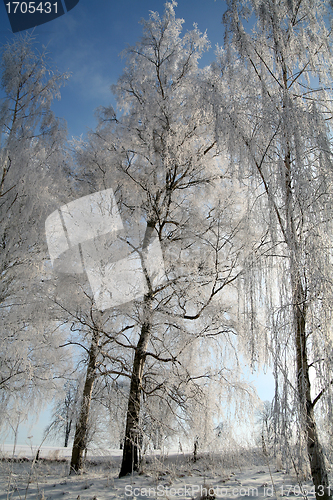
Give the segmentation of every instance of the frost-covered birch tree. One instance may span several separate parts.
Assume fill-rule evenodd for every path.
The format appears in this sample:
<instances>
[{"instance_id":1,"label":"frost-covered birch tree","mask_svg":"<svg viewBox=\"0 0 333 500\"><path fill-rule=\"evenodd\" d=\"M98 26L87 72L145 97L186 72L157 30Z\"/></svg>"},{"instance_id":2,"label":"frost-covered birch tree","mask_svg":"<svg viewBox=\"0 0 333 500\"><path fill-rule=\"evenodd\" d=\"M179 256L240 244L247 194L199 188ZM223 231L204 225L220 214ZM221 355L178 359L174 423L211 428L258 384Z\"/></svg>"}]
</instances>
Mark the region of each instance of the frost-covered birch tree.
<instances>
[{"instance_id":1,"label":"frost-covered birch tree","mask_svg":"<svg viewBox=\"0 0 333 500\"><path fill-rule=\"evenodd\" d=\"M125 324L134 325L127 333L133 354L121 476L138 469L141 432L140 416L144 391L161 395L184 402L195 380L210 378L213 372L223 378L223 366L217 366L210 340L221 335L234 353L235 324L226 313L232 301L227 290L234 283L241 271L241 254L247 229L243 219L243 207L226 176L221 173L222 156L216 146L213 127L214 117L201 106L198 58L208 46L207 38L197 28L181 36L182 20L175 18L174 3L167 2L163 17L153 11L148 21L143 21L143 36L136 46L125 50L126 67L118 82L113 88L121 114L118 118L112 108L99 110L99 125L95 134L91 134L86 144L77 144L77 159L81 169L79 177L87 183L93 191L113 187L124 228L121 239L125 252L139 256L143 271L143 292L141 300L132 300L122 306ZM190 344L200 338L207 351L204 363L187 367L180 360L186 358ZM170 364L170 385L161 377L163 364ZM237 376L237 368L228 374ZM155 253L150 253L152 248L161 248Z\"/></svg>"},{"instance_id":2,"label":"frost-covered birch tree","mask_svg":"<svg viewBox=\"0 0 333 500\"><path fill-rule=\"evenodd\" d=\"M261 255L251 259L245 304L252 345L253 360L258 359L259 346L265 344L271 348L275 373L279 373L284 393L276 392L275 410L286 416L291 398L297 401L298 421L305 439L309 461L317 498L331 498L323 453L319 438L315 411L319 404L330 406L332 373L331 359L332 351L331 325L332 297L332 156L330 121L332 117L332 66L331 3L327 1L286 0L229 0L225 15L226 37L224 49L220 49L207 88L216 113L217 134L220 147L224 144L228 149L235 173L249 188L254 225L259 221L264 229ZM263 311L266 305L266 323Z\"/></svg>"},{"instance_id":3,"label":"frost-covered birch tree","mask_svg":"<svg viewBox=\"0 0 333 500\"><path fill-rule=\"evenodd\" d=\"M35 183L40 176L45 183L44 190L48 191L45 172L50 166L50 158L60 152L64 139L65 126L54 117L51 107L52 99L60 97L59 88L67 77L52 71L46 55L37 51L34 39L30 34L16 38L2 48L1 71L1 85L4 96L1 101L1 179L0 183L2 244L1 261L1 303L12 294L12 288L18 289L20 266L25 257L23 252L27 250L27 230L28 216L32 214L35 205L39 200L38 186L28 194L29 184ZM35 232L29 241L30 247L41 243ZM47 200L47 196L52 197L51 193L46 192L44 200ZM16 250L19 246L22 253L18 256ZM26 243L23 250L22 243Z\"/></svg>"},{"instance_id":4,"label":"frost-covered birch tree","mask_svg":"<svg viewBox=\"0 0 333 500\"><path fill-rule=\"evenodd\" d=\"M0 107L1 140L0 145L0 273L1 348L0 363L1 367L0 386L4 404L11 397L13 402L17 395L33 402L33 395L52 379L52 374L61 366L62 356L58 351L58 364L55 363L55 350L57 343L54 326L43 321L42 314L43 306L37 305L43 296L42 279L46 272L43 261L46 257L46 247L44 235L44 222L51 205L64 189L62 171L65 161L61 151L65 137L65 126L55 118L51 110L52 99L59 97L59 88L68 77L53 70L45 54L37 51L34 38L30 35L16 37L1 49L1 79L2 97Z\"/></svg>"},{"instance_id":5,"label":"frost-covered birch tree","mask_svg":"<svg viewBox=\"0 0 333 500\"><path fill-rule=\"evenodd\" d=\"M123 325L123 317L117 309L108 310L103 312L97 309L89 284L84 274L74 275L53 272L49 277L48 284L48 306L52 312L52 319L60 325L62 330L64 339L59 348L70 350L73 363L72 371L68 376L68 380L72 380L76 384L75 401L73 395L72 385L69 386L71 398L68 406L61 392L61 399L57 398L57 404L50 427L53 435L64 429L67 433L67 441L72 430L73 439L72 454L70 468L70 472L76 472L82 469L85 454L92 437L93 420L97 426L96 415L96 401L92 409L95 413L91 414L92 401L97 388L105 385L106 389L116 381L130 376L130 351L125 349L128 343L126 333L131 327L131 323ZM98 399L108 398L107 392Z\"/></svg>"}]
</instances>

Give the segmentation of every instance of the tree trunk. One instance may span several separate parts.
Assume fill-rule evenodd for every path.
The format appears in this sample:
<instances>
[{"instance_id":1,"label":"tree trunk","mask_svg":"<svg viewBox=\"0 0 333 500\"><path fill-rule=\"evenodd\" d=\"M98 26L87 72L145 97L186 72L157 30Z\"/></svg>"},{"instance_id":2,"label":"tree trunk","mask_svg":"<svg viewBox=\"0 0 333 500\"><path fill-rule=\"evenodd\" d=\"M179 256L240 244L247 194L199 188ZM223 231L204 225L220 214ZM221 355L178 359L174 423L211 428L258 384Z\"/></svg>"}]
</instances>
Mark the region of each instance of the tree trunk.
<instances>
[{"instance_id":1,"label":"tree trunk","mask_svg":"<svg viewBox=\"0 0 333 500\"><path fill-rule=\"evenodd\" d=\"M309 374L309 368L307 352L306 335L306 294L303 288L300 277L298 276L294 285L294 299L293 303L294 313L296 339L297 381L298 394L301 407L301 417L304 423L307 444L307 448L312 478L315 487L316 497L317 500L331 500L328 477L323 453L319 439L317 429L314 413L314 406L311 397L311 384Z\"/></svg>"},{"instance_id":2,"label":"tree trunk","mask_svg":"<svg viewBox=\"0 0 333 500\"><path fill-rule=\"evenodd\" d=\"M142 382L143 373L147 350L151 329L151 316L152 298L148 293L144 298L145 316L145 321L142 326L139 340L135 352L128 405L124 445L122 463L119 478L138 470L139 464L139 437L140 433L139 422L141 398Z\"/></svg>"},{"instance_id":3,"label":"tree trunk","mask_svg":"<svg viewBox=\"0 0 333 500\"><path fill-rule=\"evenodd\" d=\"M311 396L311 381L310 383L307 343L306 323L307 319L307 290L303 285L301 275L299 270L298 253L300 242L295 229L294 217L292 212L293 200L291 168L291 151L287 131L286 136L287 151L284 159L286 196L285 200L287 228L287 238L286 242L291 253L291 278L293 302L293 312L296 352L297 388L300 407L300 413L301 425L305 434L307 445L307 449L311 472L312 480L315 487L316 496L316 500L331 500L328 478L324 457L317 430L314 412L314 407ZM285 89L287 89L287 71L285 66L283 72Z\"/></svg>"},{"instance_id":4,"label":"tree trunk","mask_svg":"<svg viewBox=\"0 0 333 500\"><path fill-rule=\"evenodd\" d=\"M68 443L71 430L72 422L72 420L70 420L66 422L65 434L65 438L64 447L68 447Z\"/></svg>"},{"instance_id":5,"label":"tree trunk","mask_svg":"<svg viewBox=\"0 0 333 500\"><path fill-rule=\"evenodd\" d=\"M152 303L153 299L152 286L150 281L150 277L147 271L143 257L143 253L148 247L154 231L156 220L148 220L142 246L141 261L143 270L148 288L148 292L143 299L143 315L144 321L141 328L140 337L135 351L128 404L125 435L122 461L119 478L138 470L139 464L139 443L140 433L139 422L141 401L142 381L145 362L148 344L150 338L151 330Z\"/></svg>"},{"instance_id":6,"label":"tree trunk","mask_svg":"<svg viewBox=\"0 0 333 500\"><path fill-rule=\"evenodd\" d=\"M88 421L93 387L96 377L96 366L98 351L98 343L99 333L97 328L93 332L92 342L89 351L89 357L86 378L84 388L80 414L75 433L70 468L70 474L72 471L77 472L82 469L83 461L83 456L87 446L87 441Z\"/></svg>"}]
</instances>

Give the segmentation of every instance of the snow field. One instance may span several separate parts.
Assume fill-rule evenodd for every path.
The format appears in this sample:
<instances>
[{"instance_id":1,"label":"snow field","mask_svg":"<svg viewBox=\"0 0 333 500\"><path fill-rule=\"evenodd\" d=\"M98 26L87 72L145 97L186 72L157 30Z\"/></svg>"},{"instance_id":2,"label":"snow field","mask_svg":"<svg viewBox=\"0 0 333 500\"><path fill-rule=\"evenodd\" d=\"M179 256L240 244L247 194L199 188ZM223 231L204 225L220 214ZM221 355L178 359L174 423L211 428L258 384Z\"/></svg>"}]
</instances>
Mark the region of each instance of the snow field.
<instances>
[{"instance_id":1,"label":"snow field","mask_svg":"<svg viewBox=\"0 0 333 500\"><path fill-rule=\"evenodd\" d=\"M81 475L69 475L69 461L70 449L45 447L40 453L40 459L34 462L32 456L35 451L22 447L18 447L15 459L11 461L9 447L3 447L0 468L0 500L18 499L35 500L55 500L59 499L74 500L116 500L124 499L150 500L157 499L178 500L203 499L210 500L221 498L233 500L239 500L243 498L278 498L283 497L304 498L306 492L309 499L315 498L311 481L298 482L295 474L288 474L283 470L277 469L274 458L269 462L258 452L248 450L236 455L202 454L194 464L191 454L149 455L145 460L140 472L118 479L121 450L112 450L111 455L98 456L97 451L89 453L84 470Z\"/></svg>"}]
</instances>

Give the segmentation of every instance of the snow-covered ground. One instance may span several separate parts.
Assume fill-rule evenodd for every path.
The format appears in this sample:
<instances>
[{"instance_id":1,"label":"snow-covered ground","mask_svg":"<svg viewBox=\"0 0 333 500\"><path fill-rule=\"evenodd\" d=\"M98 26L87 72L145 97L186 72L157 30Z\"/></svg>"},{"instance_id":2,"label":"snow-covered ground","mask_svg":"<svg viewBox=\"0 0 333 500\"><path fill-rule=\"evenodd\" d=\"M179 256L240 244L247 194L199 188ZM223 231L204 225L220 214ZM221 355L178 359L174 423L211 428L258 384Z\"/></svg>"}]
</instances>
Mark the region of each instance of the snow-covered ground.
<instances>
[{"instance_id":1,"label":"snow-covered ground","mask_svg":"<svg viewBox=\"0 0 333 500\"><path fill-rule=\"evenodd\" d=\"M121 450L110 450L110 455L98 456L98 452L88 455L85 469L81 475L68 475L70 449L45 447L41 449L39 461L34 462L32 458L36 451L25 447L17 447L14 460L10 460L13 451L7 446L2 446L0 468L0 500L19 499L33 499L44 500L48 499L87 500L138 499L142 500L165 499L190 499L204 497L208 499L219 498L238 500L244 498L276 498L280 497L303 498L302 489L307 491L308 499L315 498L310 482L277 468L276 460L268 461L262 454L248 451L229 456L204 454L194 464L191 455L180 454L158 455L147 458L141 472L119 479L118 477L121 454Z\"/></svg>"}]
</instances>

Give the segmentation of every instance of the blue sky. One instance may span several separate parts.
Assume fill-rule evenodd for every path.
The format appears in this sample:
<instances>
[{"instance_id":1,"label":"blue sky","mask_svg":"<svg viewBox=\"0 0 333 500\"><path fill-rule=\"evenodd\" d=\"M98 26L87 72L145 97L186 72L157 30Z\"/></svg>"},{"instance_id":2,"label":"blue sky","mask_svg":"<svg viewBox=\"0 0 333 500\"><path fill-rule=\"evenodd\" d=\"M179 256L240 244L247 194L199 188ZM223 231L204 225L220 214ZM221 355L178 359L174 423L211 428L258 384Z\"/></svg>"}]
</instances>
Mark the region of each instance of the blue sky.
<instances>
[{"instance_id":1,"label":"blue sky","mask_svg":"<svg viewBox=\"0 0 333 500\"><path fill-rule=\"evenodd\" d=\"M109 86L116 82L122 71L124 62L120 56L121 51L128 45L134 45L141 35L142 26L138 22L143 18L148 18L151 10L163 13L165 0L84 0L80 0L78 5L65 15L46 24L35 28L34 33L41 49L46 46L51 59L60 72L70 72L71 76L66 87L62 87L61 100L54 103L53 109L56 115L66 120L68 127L69 137L84 135L89 128L93 129L96 124L93 111L99 106L111 104L115 105ZM223 45L224 32L222 22L222 16L226 8L226 3L221 0L179 0L175 15L185 20L184 31L192 29L193 23L197 23L198 27L202 32L206 31L211 44L211 49L201 60L201 66L207 65L214 60L214 51L217 44ZM31 428L22 428L19 437L19 444L27 443L27 436L33 435L33 444L39 445L43 431L48 422L49 410L41 416L38 424ZM252 377L262 399L271 399L273 395L273 383L271 375L260 374L259 377ZM13 38L4 3L0 3L0 46Z\"/></svg>"},{"instance_id":2,"label":"blue sky","mask_svg":"<svg viewBox=\"0 0 333 500\"><path fill-rule=\"evenodd\" d=\"M64 15L50 22L35 28L34 32L40 45L46 46L52 60L60 72L71 72L71 77L66 87L62 87L62 99L53 106L55 114L67 120L69 135L78 136L86 133L87 128L95 128L94 110L101 105L115 104L109 86L116 82L122 71L124 62L119 53L128 45L134 45L141 35L142 27L139 23L140 19L149 17L149 12L153 10L163 14L165 0L80 0L77 6ZM192 29L195 22L203 33L206 29L213 48L202 58L201 66L209 64L214 58L215 45L223 43L223 34L222 15L226 8L225 2L221 0L179 0L175 15L185 20L184 31ZM4 3L0 3L0 45L13 38Z\"/></svg>"}]
</instances>

